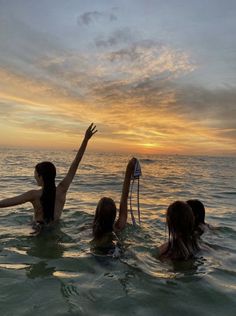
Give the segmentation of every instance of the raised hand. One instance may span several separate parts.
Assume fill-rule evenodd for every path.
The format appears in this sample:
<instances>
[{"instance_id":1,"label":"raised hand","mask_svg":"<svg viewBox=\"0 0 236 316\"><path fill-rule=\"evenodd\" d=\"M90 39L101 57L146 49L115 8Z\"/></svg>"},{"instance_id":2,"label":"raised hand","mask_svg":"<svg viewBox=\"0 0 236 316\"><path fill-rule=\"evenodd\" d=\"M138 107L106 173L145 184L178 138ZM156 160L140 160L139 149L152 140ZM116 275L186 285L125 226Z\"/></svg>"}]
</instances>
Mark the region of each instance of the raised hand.
<instances>
[{"instance_id":1,"label":"raised hand","mask_svg":"<svg viewBox=\"0 0 236 316\"><path fill-rule=\"evenodd\" d=\"M130 170L128 171L133 172L134 171L137 160L134 156L132 159L130 159L127 165L127 170Z\"/></svg>"},{"instance_id":2,"label":"raised hand","mask_svg":"<svg viewBox=\"0 0 236 316\"><path fill-rule=\"evenodd\" d=\"M88 128L86 131L85 135L85 139L89 140L97 131L96 128L96 124L95 126L93 122Z\"/></svg>"},{"instance_id":3,"label":"raised hand","mask_svg":"<svg viewBox=\"0 0 236 316\"><path fill-rule=\"evenodd\" d=\"M89 139L97 132L96 127L93 123L88 127L88 128L85 133L85 134L84 138L76 155L69 169L67 174L60 184L59 183L61 190L65 193L66 193L74 177L80 162L83 156L87 146L88 142Z\"/></svg>"}]
</instances>

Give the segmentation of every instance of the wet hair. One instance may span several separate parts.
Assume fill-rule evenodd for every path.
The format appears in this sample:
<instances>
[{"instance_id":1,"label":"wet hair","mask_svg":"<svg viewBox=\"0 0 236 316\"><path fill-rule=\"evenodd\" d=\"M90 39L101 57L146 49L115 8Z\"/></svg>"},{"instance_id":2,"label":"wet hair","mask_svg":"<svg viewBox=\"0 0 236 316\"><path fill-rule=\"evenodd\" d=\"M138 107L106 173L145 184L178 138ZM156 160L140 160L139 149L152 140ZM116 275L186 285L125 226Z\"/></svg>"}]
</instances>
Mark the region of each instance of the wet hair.
<instances>
[{"instance_id":1,"label":"wet hair","mask_svg":"<svg viewBox=\"0 0 236 316\"><path fill-rule=\"evenodd\" d=\"M44 184L42 194L40 199L42 207L44 220L47 223L54 220L54 212L55 202L56 190L55 181L56 173L56 169L53 163L46 161L36 164L35 168L39 176L41 176Z\"/></svg>"},{"instance_id":2,"label":"wet hair","mask_svg":"<svg viewBox=\"0 0 236 316\"><path fill-rule=\"evenodd\" d=\"M195 219L195 227L198 227L199 224L205 224L205 208L202 202L196 199L190 199L192 200L188 200L187 203L191 208L193 212Z\"/></svg>"},{"instance_id":3,"label":"wet hair","mask_svg":"<svg viewBox=\"0 0 236 316\"><path fill-rule=\"evenodd\" d=\"M93 235L95 238L99 238L103 237L106 233L109 233L113 231L113 227L116 216L116 207L115 202L110 198L104 197L99 200L95 213L95 215L93 225Z\"/></svg>"},{"instance_id":4,"label":"wet hair","mask_svg":"<svg viewBox=\"0 0 236 316\"><path fill-rule=\"evenodd\" d=\"M194 234L194 217L193 212L190 206L186 203L182 201L175 201L174 203L170 204L167 210L166 217L169 235L167 249L163 255L168 257L172 259L177 259L186 260L194 256L195 252L199 249L196 238Z\"/></svg>"}]
</instances>

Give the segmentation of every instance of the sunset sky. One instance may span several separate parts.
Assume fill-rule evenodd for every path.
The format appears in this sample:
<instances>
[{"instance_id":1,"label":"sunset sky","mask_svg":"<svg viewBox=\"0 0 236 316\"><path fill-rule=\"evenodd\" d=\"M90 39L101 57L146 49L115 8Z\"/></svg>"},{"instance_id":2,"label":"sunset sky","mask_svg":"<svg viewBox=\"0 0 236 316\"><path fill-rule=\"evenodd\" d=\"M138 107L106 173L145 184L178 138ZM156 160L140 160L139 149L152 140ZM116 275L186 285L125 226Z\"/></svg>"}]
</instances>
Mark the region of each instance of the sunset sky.
<instances>
[{"instance_id":1,"label":"sunset sky","mask_svg":"<svg viewBox=\"0 0 236 316\"><path fill-rule=\"evenodd\" d=\"M73 149L78 147L85 129L92 122L96 123L99 130L90 145L90 149L102 151L180 154L236 155L236 0L230 0L118 0L0 0L0 113L1 117L0 130L1 134L0 147L18 146Z\"/></svg>"}]
</instances>

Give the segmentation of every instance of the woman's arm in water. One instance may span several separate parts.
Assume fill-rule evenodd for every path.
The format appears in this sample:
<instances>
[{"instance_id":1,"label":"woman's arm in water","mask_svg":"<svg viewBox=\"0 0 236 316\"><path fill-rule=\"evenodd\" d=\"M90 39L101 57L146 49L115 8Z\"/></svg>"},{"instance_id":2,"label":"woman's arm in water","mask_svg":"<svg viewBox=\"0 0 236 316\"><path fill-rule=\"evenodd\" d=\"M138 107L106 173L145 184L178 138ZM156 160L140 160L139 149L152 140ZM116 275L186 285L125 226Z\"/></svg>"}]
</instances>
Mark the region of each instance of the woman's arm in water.
<instances>
[{"instance_id":1,"label":"woman's arm in water","mask_svg":"<svg viewBox=\"0 0 236 316\"><path fill-rule=\"evenodd\" d=\"M133 174L136 162L137 161L136 158L132 158L127 164L125 176L123 184L122 193L120 203L119 215L118 219L115 224L115 229L117 230L121 230L125 227L127 220L128 205L127 204L129 193L130 183L132 174Z\"/></svg>"},{"instance_id":2,"label":"woman's arm in water","mask_svg":"<svg viewBox=\"0 0 236 316\"><path fill-rule=\"evenodd\" d=\"M0 201L0 208L3 208L18 205L28 202L32 202L37 196L37 192L36 190L33 190L29 191L20 195L10 198L4 199Z\"/></svg>"},{"instance_id":3,"label":"woman's arm in water","mask_svg":"<svg viewBox=\"0 0 236 316\"><path fill-rule=\"evenodd\" d=\"M80 162L83 156L87 146L89 139L97 132L96 127L92 123L88 128L86 131L84 138L78 151L69 169L67 174L64 179L60 182L59 187L66 193L75 175Z\"/></svg>"}]
</instances>

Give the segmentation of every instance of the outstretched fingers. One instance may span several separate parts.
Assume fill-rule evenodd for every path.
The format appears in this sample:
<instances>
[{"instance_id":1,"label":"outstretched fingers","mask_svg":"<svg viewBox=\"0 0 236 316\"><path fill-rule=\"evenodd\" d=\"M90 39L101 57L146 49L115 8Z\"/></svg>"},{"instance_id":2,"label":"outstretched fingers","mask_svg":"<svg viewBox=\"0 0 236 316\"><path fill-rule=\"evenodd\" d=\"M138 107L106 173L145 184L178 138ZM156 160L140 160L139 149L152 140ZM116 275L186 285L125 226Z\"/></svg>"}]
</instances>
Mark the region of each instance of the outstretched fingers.
<instances>
[{"instance_id":1,"label":"outstretched fingers","mask_svg":"<svg viewBox=\"0 0 236 316\"><path fill-rule=\"evenodd\" d=\"M97 132L96 125L93 126L93 122L92 125L93 127L91 129L92 135L93 135Z\"/></svg>"},{"instance_id":2,"label":"outstretched fingers","mask_svg":"<svg viewBox=\"0 0 236 316\"><path fill-rule=\"evenodd\" d=\"M95 126L93 122L92 125L91 123L87 130L85 135L87 139L89 139L97 132L96 125Z\"/></svg>"}]
</instances>

